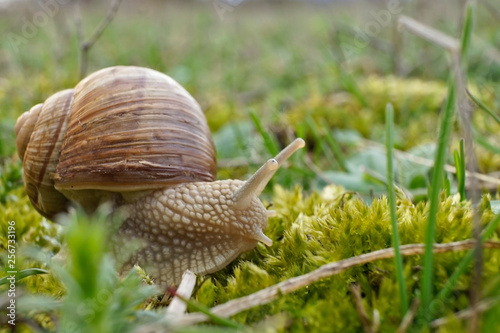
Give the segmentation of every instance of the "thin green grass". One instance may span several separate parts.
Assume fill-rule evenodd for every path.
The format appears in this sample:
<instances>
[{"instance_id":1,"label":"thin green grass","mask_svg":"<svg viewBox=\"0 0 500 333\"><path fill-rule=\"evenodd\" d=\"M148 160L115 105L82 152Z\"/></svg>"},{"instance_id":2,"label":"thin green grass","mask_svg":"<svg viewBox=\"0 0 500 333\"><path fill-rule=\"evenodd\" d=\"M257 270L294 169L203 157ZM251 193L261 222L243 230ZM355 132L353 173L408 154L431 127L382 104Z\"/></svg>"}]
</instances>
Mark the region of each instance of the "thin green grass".
<instances>
[{"instance_id":1,"label":"thin green grass","mask_svg":"<svg viewBox=\"0 0 500 333\"><path fill-rule=\"evenodd\" d=\"M321 155L325 156L333 169L336 166L334 162L334 157L331 151L327 150L325 143L320 134L321 130L317 124L311 116L306 116L305 120L307 127L312 135L316 143L314 151L314 160L318 160Z\"/></svg>"},{"instance_id":2,"label":"thin green grass","mask_svg":"<svg viewBox=\"0 0 500 333\"><path fill-rule=\"evenodd\" d=\"M392 105L388 104L386 108L386 138L387 160L387 179L388 199L390 211L392 230L392 243L395 253L396 274L398 282L401 306L403 316L408 310L408 299L406 289L402 258L400 251L400 244L398 226L396 211L396 201L394 179L393 152L394 140L394 111Z\"/></svg>"},{"instance_id":3,"label":"thin green grass","mask_svg":"<svg viewBox=\"0 0 500 333\"><path fill-rule=\"evenodd\" d=\"M297 135L304 138L308 137L309 132L311 134L315 144L314 161L325 159L329 162L331 168L334 170L338 167L341 171L348 172L346 161L343 155L341 147L333 135L331 129L327 128L323 125L320 125L309 115L305 117L305 124L297 124Z\"/></svg>"},{"instance_id":4,"label":"thin green grass","mask_svg":"<svg viewBox=\"0 0 500 333\"><path fill-rule=\"evenodd\" d=\"M265 130L263 125L262 124L258 115L253 110L250 112L250 116L255 125L257 130L261 136L264 141L265 146L271 156L276 156L279 152L280 150L277 143L269 133Z\"/></svg>"},{"instance_id":5,"label":"thin green grass","mask_svg":"<svg viewBox=\"0 0 500 333\"><path fill-rule=\"evenodd\" d=\"M472 262L474 258L475 251L474 250L469 250L457 267L446 283L435 298L431 302L429 307L430 313L435 313L443 303L445 303L450 296L452 292L454 287L458 281L460 277L464 274ZM500 215L497 215L488 225L483 231L481 235L480 242L482 244L491 237L500 223Z\"/></svg>"},{"instance_id":6,"label":"thin green grass","mask_svg":"<svg viewBox=\"0 0 500 333\"><path fill-rule=\"evenodd\" d=\"M365 97L359 88L355 78L351 74L347 72L339 65L337 65L337 69L339 76L339 80L341 85L344 89L352 94L363 106L363 107L367 107L369 104Z\"/></svg>"},{"instance_id":7,"label":"thin green grass","mask_svg":"<svg viewBox=\"0 0 500 333\"><path fill-rule=\"evenodd\" d=\"M42 274L46 274L50 273L46 270L38 268L29 268L18 272L15 274L15 281L18 281L26 277L36 275ZM7 275L0 279L0 285L8 284L9 282L8 278L12 276L11 275Z\"/></svg>"},{"instance_id":8,"label":"thin green grass","mask_svg":"<svg viewBox=\"0 0 500 333\"><path fill-rule=\"evenodd\" d=\"M468 2L466 9L465 19L465 23L463 28L461 42L461 63L464 69L467 64L468 56L471 42L471 38L474 25L475 7L474 2Z\"/></svg>"},{"instance_id":9,"label":"thin green grass","mask_svg":"<svg viewBox=\"0 0 500 333\"><path fill-rule=\"evenodd\" d=\"M245 327L230 319L215 315L210 311L210 308L191 299L184 297L177 293L173 292L173 294L187 304L190 309L200 312L204 314L210 318L214 323L226 327L238 329L242 329Z\"/></svg>"},{"instance_id":10,"label":"thin green grass","mask_svg":"<svg viewBox=\"0 0 500 333\"><path fill-rule=\"evenodd\" d=\"M478 146L480 146L494 154L500 155L500 147L496 146L489 142L489 140L478 132L478 131L473 129L473 133L474 141Z\"/></svg>"},{"instance_id":11,"label":"thin green grass","mask_svg":"<svg viewBox=\"0 0 500 333\"><path fill-rule=\"evenodd\" d=\"M338 163L342 171L347 172L348 170L345 159L342 152L339 144L335 138L334 137L332 132L327 130L325 131L326 135L325 137L330 148L335 156L336 160Z\"/></svg>"},{"instance_id":12,"label":"thin green grass","mask_svg":"<svg viewBox=\"0 0 500 333\"><path fill-rule=\"evenodd\" d=\"M448 146L451 135L455 109L455 87L452 79L449 82L447 101L441 122L440 127L438 143L438 147L434 164L434 168L432 176L429 214L429 218L425 236L425 253L423 259L423 267L421 287L422 299L422 305L424 320L429 321L429 311L433 293L432 289L433 273L433 246L435 238L437 214L440 201L439 198L442 187L442 183L444 175L444 165L446 161Z\"/></svg>"},{"instance_id":13,"label":"thin green grass","mask_svg":"<svg viewBox=\"0 0 500 333\"><path fill-rule=\"evenodd\" d=\"M425 238L425 252L423 260L422 287L422 312L424 323L429 321L433 313L431 306L431 301L433 297L432 283L433 277L433 245L435 240L436 216L439 204L439 195L441 190L444 173L444 167L449 141L451 135L456 101L454 80L450 79L449 83L447 104L445 110L441 123L437 153L435 159L433 177L431 185L430 206L429 218ZM460 57L460 65L464 75L463 80L466 80L466 69L467 59L474 22L474 3L468 2L466 9L465 23L462 31ZM465 157L461 150L461 156L464 161L457 163L465 175ZM460 83L460 73L455 73L455 78L458 88L461 88ZM465 188L461 197L465 198ZM463 182L465 182L465 176L463 176Z\"/></svg>"},{"instance_id":14,"label":"thin green grass","mask_svg":"<svg viewBox=\"0 0 500 333\"><path fill-rule=\"evenodd\" d=\"M481 100L476 97L468 90L467 89L467 93L470 98L478 105L480 109L484 111L489 115L499 124L500 124L500 117L488 108Z\"/></svg>"},{"instance_id":15,"label":"thin green grass","mask_svg":"<svg viewBox=\"0 0 500 333\"><path fill-rule=\"evenodd\" d=\"M455 150L454 153L454 159L456 171L457 180L458 184L458 192L460 195L462 201L466 200L465 187L465 174L466 168L465 163L464 140L462 139L461 138L459 151Z\"/></svg>"}]
</instances>

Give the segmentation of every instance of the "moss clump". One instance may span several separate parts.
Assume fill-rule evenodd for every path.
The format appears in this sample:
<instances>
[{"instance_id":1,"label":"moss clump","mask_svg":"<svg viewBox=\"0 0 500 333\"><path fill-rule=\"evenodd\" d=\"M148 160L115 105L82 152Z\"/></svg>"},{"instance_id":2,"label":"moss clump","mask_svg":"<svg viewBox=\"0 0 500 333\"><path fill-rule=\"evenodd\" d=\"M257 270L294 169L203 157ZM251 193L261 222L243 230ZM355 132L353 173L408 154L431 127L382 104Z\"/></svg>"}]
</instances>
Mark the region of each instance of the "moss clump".
<instances>
[{"instance_id":1,"label":"moss clump","mask_svg":"<svg viewBox=\"0 0 500 333\"><path fill-rule=\"evenodd\" d=\"M298 187L289 192L279 187L274 188L274 205L278 215L270 220L266 234L275 242L271 248L259 244L255 250L244 255L230 267L213 275L203 283L196 296L198 301L210 306L243 296L292 277L307 273L327 263L344 259L391 246L391 230L388 204L385 197L377 198L369 205L353 194L345 192L337 186L328 186L320 193L316 192L306 197ZM365 306L369 315L378 310L381 320L381 332L395 331L402 320L393 260L381 260L372 263L356 267L338 275L322 280L296 292L281 297L268 305L252 309L235 316L236 320L249 324L263 320L273 314L286 313L291 320L292 331L359 332L362 328L349 287L353 282L361 285ZM471 238L472 211L469 203L460 201L458 196L443 197L437 220L436 242L449 242ZM422 243L430 206L425 203L414 204L406 198L400 198L397 202L399 227L402 244ZM438 255L435 262L434 289L440 290L463 257L464 252L454 252ZM469 276L463 276L455 288L453 297L437 316L447 315L468 306ZM407 288L412 298L420 291L421 256L404 257L404 264ZM485 250L484 281L493 281L500 272L498 251ZM483 223L490 221L493 215L490 209L489 197L485 195L479 207ZM495 237L500 235L499 229Z\"/></svg>"},{"instance_id":2,"label":"moss clump","mask_svg":"<svg viewBox=\"0 0 500 333\"><path fill-rule=\"evenodd\" d=\"M9 198L4 205L0 205L0 215L3 219L0 224L0 246L1 252L0 261L2 269L2 277L7 275L7 271L13 270L8 268L7 233L8 226L7 221L15 221L16 245L15 271L19 271L30 268L37 267L46 269L47 267L42 255L46 254L50 257L60 251L63 235L61 226L48 221L33 209L22 187L19 187L9 192L8 196ZM18 281L17 284L20 288L26 288L32 292L60 296L64 291L59 281L52 274L31 276Z\"/></svg>"},{"instance_id":3,"label":"moss clump","mask_svg":"<svg viewBox=\"0 0 500 333\"><path fill-rule=\"evenodd\" d=\"M444 83L435 81L428 82L416 79L403 79L390 76L384 77L370 76L364 79L356 80L358 92L363 96L363 101L344 91L329 95L326 99L320 91L312 91L307 99L296 104L287 114L288 121L293 127L302 122L304 117L309 114L316 118L322 119L328 123L329 127L355 129L367 138L379 134L383 130L385 106L388 102L392 103L396 112L396 122L405 126L406 138L402 138L407 148L411 147L411 138L418 137L422 143L422 128L433 128L437 117L437 113L442 103L446 93L446 87ZM433 139L435 134L429 131L429 139ZM378 130L373 127L381 125Z\"/></svg>"},{"instance_id":4,"label":"moss clump","mask_svg":"<svg viewBox=\"0 0 500 333\"><path fill-rule=\"evenodd\" d=\"M256 249L244 254L226 269L206 277L195 295L198 302L211 306L252 293L290 278L310 272L327 263L337 261L392 246L388 204L385 197L376 198L368 205L357 195L337 186L329 186L306 196L299 186L290 191L276 186L272 197L277 216L270 220L266 233L274 242L272 248L259 244ZM362 328L350 289L352 283L360 285L366 312L371 316L376 311L380 316L380 332L396 331L402 319L393 260L381 260L355 267L337 275L324 279L292 293L280 297L269 304L251 309L234 316L236 321L249 325L277 322L295 332L309 331L326 332L360 332ZM19 221L18 236L22 244L38 245L48 252L57 252L62 239L60 227L45 220L32 210L22 188L9 191L9 198L1 212L9 220ZM471 203L460 201L458 196L446 197L443 193L437 219L436 242L449 242L471 238ZM401 195L396 205L402 244L422 243L430 206L423 202L415 204ZM77 304L81 301L62 279L53 273L46 275L33 276L19 281L31 293L56 296L57 304ZM435 256L434 290L440 290L464 256L464 252L452 252ZM452 296L434 317L447 316L468 306L470 274L462 276L453 291ZM494 297L500 271L500 250L485 250L484 284ZM421 256L404 257L404 269L409 296L413 298L419 294L421 275ZM100 264L91 269L83 267L91 262L101 262L105 252L95 245L92 250L102 256L94 260L84 260L76 265L81 286L98 276L116 274ZM90 229L82 233L74 223L65 239L75 257L85 256L89 248ZM483 224L488 223L494 215L490 207L490 197L486 194L478 206ZM42 313L30 315L43 327L53 330L55 323ZM152 311L152 318L157 318L157 304L144 296L142 308ZM139 286L135 283L120 286L120 293L133 294ZM32 259L22 259L18 269L36 266ZM460 322L450 322L445 329L458 327L458 332L466 326ZM87 227L96 227L103 223L98 219ZM494 240L500 238L500 227L494 236ZM134 304L138 305L142 301L137 298ZM122 323L122 314L116 313Z\"/></svg>"}]
</instances>

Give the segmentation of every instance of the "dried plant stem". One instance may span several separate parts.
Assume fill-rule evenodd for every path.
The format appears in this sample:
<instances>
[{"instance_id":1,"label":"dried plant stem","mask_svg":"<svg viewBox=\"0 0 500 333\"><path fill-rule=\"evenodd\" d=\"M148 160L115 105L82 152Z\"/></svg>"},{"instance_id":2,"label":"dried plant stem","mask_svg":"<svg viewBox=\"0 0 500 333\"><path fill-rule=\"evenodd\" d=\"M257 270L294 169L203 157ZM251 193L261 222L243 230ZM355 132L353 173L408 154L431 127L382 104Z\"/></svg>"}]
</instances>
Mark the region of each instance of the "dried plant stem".
<instances>
[{"instance_id":1,"label":"dried plant stem","mask_svg":"<svg viewBox=\"0 0 500 333\"><path fill-rule=\"evenodd\" d=\"M432 167L434 166L434 162L432 160L417 156L401 151L396 151L395 149L396 156L400 156L410 161L415 163ZM500 179L483 174L477 172L466 170L465 173L467 177L493 184L500 185ZM445 171L455 174L458 172L455 167L448 164L444 166Z\"/></svg>"},{"instance_id":2,"label":"dried plant stem","mask_svg":"<svg viewBox=\"0 0 500 333\"><path fill-rule=\"evenodd\" d=\"M183 275L180 285L177 289L176 294L188 299L191 297L194 287L196 283L196 275L192 272L190 270L186 270ZM188 305L177 296L175 296L168 307L166 311L166 317L169 319L184 314Z\"/></svg>"},{"instance_id":3,"label":"dried plant stem","mask_svg":"<svg viewBox=\"0 0 500 333\"><path fill-rule=\"evenodd\" d=\"M475 45L477 45L477 49L481 49L484 50L483 54L485 58L487 58L492 64L490 65L494 66L495 64L492 63L496 63L496 65L500 64L500 51L494 46L489 44L486 40L482 39L480 35L473 34L474 39L475 41ZM500 18L497 20L500 21Z\"/></svg>"},{"instance_id":4,"label":"dried plant stem","mask_svg":"<svg viewBox=\"0 0 500 333\"><path fill-rule=\"evenodd\" d=\"M325 174L322 169L317 166L309 155L305 155L304 158L305 163L309 169L313 171L319 178L327 184L331 184L332 182Z\"/></svg>"},{"instance_id":5,"label":"dried plant stem","mask_svg":"<svg viewBox=\"0 0 500 333\"><path fill-rule=\"evenodd\" d=\"M409 310L404 316L396 333L405 333L409 327L415 317L417 313L418 308L420 305L420 299L416 298L414 298Z\"/></svg>"},{"instance_id":6,"label":"dried plant stem","mask_svg":"<svg viewBox=\"0 0 500 333\"><path fill-rule=\"evenodd\" d=\"M395 156L409 161L418 164L431 167L434 167L434 162L433 160L411 154L400 150L394 149L394 154ZM485 182L497 185L500 185L500 180L498 177L494 177L479 173L466 170L465 172L467 177L476 179ZM451 173L456 174L457 172L456 168L452 165L446 164L444 166L444 170ZM384 145L373 141L364 139L363 141L367 143L371 146L375 146L383 148Z\"/></svg>"},{"instance_id":7,"label":"dried plant stem","mask_svg":"<svg viewBox=\"0 0 500 333\"><path fill-rule=\"evenodd\" d=\"M358 284L351 284L349 288L353 296L356 308L357 311L360 317L364 332L367 333L375 333L374 329L373 331L373 326L370 319L367 314L363 304L361 293L361 286Z\"/></svg>"},{"instance_id":8,"label":"dried plant stem","mask_svg":"<svg viewBox=\"0 0 500 333\"><path fill-rule=\"evenodd\" d=\"M494 17L495 17L497 21L500 21L500 10L495 7L489 0L481 0L480 3L486 7L488 12Z\"/></svg>"},{"instance_id":9,"label":"dried plant stem","mask_svg":"<svg viewBox=\"0 0 500 333\"><path fill-rule=\"evenodd\" d=\"M388 248L364 254L324 265L309 273L286 280L277 284L261 290L253 294L229 301L225 303L211 308L211 312L215 315L222 317L228 317L251 308L271 302L280 295L287 294L304 287L324 278L338 274L350 268L378 260L394 258L394 248ZM440 244L434 244L433 249L434 253L442 253L467 250L473 248L477 242L471 240L462 241ZM204 314L200 313L191 313L178 318L175 325L189 325L207 321L208 317ZM405 256L420 255L424 254L425 244L408 244L400 247L401 254ZM500 242L492 241L488 241L483 244L484 248L500 249Z\"/></svg>"},{"instance_id":10,"label":"dried plant stem","mask_svg":"<svg viewBox=\"0 0 500 333\"><path fill-rule=\"evenodd\" d=\"M460 48L460 41L447 35L438 30L423 24L409 17L405 16L401 16L398 21L400 25L416 35L420 37L436 44L454 53L458 52Z\"/></svg>"},{"instance_id":11,"label":"dried plant stem","mask_svg":"<svg viewBox=\"0 0 500 333\"><path fill-rule=\"evenodd\" d=\"M476 315L475 313L481 313L486 311L498 304L500 300L499 296L494 298L489 298L481 301L476 304L475 309L469 308L455 313L453 317L456 319L467 319L472 317ZM430 324L431 328L436 328L444 325L448 323L451 319L450 317L445 317L434 320Z\"/></svg>"},{"instance_id":12,"label":"dried plant stem","mask_svg":"<svg viewBox=\"0 0 500 333\"><path fill-rule=\"evenodd\" d=\"M101 36L107 27L115 17L117 13L122 0L113 0L104 19L100 23L92 34L88 39L84 40L84 34L80 10L79 7L79 3L76 4L77 8L76 22L80 44L80 77L83 78L86 74L87 70L88 58L88 54L91 48Z\"/></svg>"},{"instance_id":13,"label":"dried plant stem","mask_svg":"<svg viewBox=\"0 0 500 333\"><path fill-rule=\"evenodd\" d=\"M373 333L375 333L379 331L380 325L380 314L378 310L376 309L373 310L372 321L372 327L371 329Z\"/></svg>"}]
</instances>

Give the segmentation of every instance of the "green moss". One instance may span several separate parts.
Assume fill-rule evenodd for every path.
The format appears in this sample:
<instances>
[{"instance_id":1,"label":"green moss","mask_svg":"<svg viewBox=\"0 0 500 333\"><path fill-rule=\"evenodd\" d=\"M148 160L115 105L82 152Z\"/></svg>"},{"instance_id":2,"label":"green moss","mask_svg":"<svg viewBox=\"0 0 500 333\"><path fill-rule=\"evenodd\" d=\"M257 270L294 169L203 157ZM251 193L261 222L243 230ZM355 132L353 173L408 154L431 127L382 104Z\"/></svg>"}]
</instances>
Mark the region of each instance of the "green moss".
<instances>
[{"instance_id":1,"label":"green moss","mask_svg":"<svg viewBox=\"0 0 500 333\"><path fill-rule=\"evenodd\" d=\"M24 188L19 187L9 192L8 199L5 205L0 205L0 215L3 219L0 225L0 248L5 251L7 242L7 228L8 226L7 221L15 221L16 243L16 248L20 249L27 246L43 248L48 253L54 254L58 252L61 246L62 234L61 226L48 221L32 208L28 198L25 193ZM21 270L30 267L22 257L17 257L17 270ZM2 261L6 263L4 256L7 253L2 251ZM24 255L22 251L19 255Z\"/></svg>"},{"instance_id":2,"label":"green moss","mask_svg":"<svg viewBox=\"0 0 500 333\"><path fill-rule=\"evenodd\" d=\"M369 205L354 194L345 192L340 186L329 186L320 192L305 193L298 187L288 191L276 185L272 199L278 216L270 219L266 233L274 242L272 248L259 244L256 249L244 254L230 266L205 278L195 296L198 302L210 306L247 295L290 278L310 272L327 263L389 247L391 243L388 203L385 197L376 198ZM357 332L362 329L349 287L353 282L361 286L364 306L370 317L377 311L380 318L381 332L394 331L402 320L398 304L399 300L393 260L381 260L352 268L338 275L324 279L269 303L233 316L236 321L250 325L265 321L274 315L286 315L290 330L327 332L336 331ZM93 223L79 227L70 227L67 240L71 245L68 249L75 257L68 271L83 293L91 295L96 289L88 272L93 271L92 276L113 273L97 265L86 267L90 262L104 262L103 239L95 236L103 231ZM18 199L9 201L1 208L7 219L20 220L18 234L21 243L36 245L55 252L59 249L62 238L60 227L43 219L31 209L22 189L18 188L10 193ZM437 242L449 242L470 238L471 204L459 200L458 196L442 196L437 221ZM428 215L428 205L424 203L414 204L401 195L396 205L402 244L421 243ZM67 286L64 275L52 274L29 277L23 280L23 285L33 293L52 295L66 300ZM463 256L463 251L436 255L434 285L435 291L441 289ZM435 317L445 316L468 306L469 274L461 277L454 289L453 296ZM420 256L404 257L404 270L410 298L416 297L420 287ZM500 254L498 250L485 250L484 282L494 292L500 271ZM483 225L493 217L490 207L490 197L485 195L478 207ZM34 317L43 327L53 327L53 322L40 314ZM18 268L33 267L37 263L27 257ZM149 300L143 306L152 311L158 306L157 302ZM89 237L100 245L87 253ZM77 296L73 295L64 302L80 302ZM452 322L445 327L454 327L461 324ZM85 238L81 237L81 228L85 228ZM93 259L86 258L91 254L98 256ZM500 238L500 229L493 238ZM121 288L128 288L126 282Z\"/></svg>"},{"instance_id":3,"label":"green moss","mask_svg":"<svg viewBox=\"0 0 500 333\"><path fill-rule=\"evenodd\" d=\"M273 284L311 271L327 263L385 248L391 245L389 213L386 197L376 198L370 206L354 195L344 193L338 186L330 186L306 196L299 187L288 192L277 185L274 189L274 205L278 216L271 219L266 233L275 242L271 248L260 245L253 251L243 256L234 264L205 281L196 296L199 302L209 305L219 304L231 299L246 295ZM399 298L392 260L381 260L353 268L341 274L325 279L293 293L282 297L268 305L250 310L234 317L240 322L250 324L264 319L270 315L285 312L291 317L293 331L334 331L357 332L362 328L348 287L353 282L361 285L367 313L371 315L376 310L380 315L382 332L394 331L402 321L398 304ZM459 200L459 196L443 197L437 220L437 242L450 242L469 238L472 214L470 204ZM399 226L402 244L422 242L428 216L428 204L422 203L415 205L405 198L400 198L397 205ZM453 252L437 255L434 283L435 291L440 289L454 270L465 252ZM412 299L416 296L420 287L420 256L404 257L406 282ZM468 306L467 295L471 276L463 276L455 288L454 297L438 316L448 314ZM500 253L494 250L486 250L484 280L489 282L500 273L499 259ZM489 196L484 196L479 206L484 224L494 216L489 208Z\"/></svg>"}]
</instances>

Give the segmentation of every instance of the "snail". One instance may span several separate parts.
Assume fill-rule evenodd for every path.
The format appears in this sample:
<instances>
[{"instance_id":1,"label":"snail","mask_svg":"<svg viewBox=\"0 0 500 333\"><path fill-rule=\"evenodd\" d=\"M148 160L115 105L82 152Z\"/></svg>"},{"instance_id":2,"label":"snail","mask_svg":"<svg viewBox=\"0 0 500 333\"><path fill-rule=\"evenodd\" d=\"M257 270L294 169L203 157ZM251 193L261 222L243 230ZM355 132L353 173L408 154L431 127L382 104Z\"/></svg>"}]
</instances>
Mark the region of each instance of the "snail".
<instances>
[{"instance_id":1,"label":"snail","mask_svg":"<svg viewBox=\"0 0 500 333\"><path fill-rule=\"evenodd\" d=\"M274 212L266 210L258 197L270 179L282 163L304 144L303 139L296 139L273 159L268 160L249 180L215 180L216 168L215 148L205 116L196 100L179 84L169 76L151 69L129 66L117 66L99 70L79 82L74 89L63 90L51 96L42 104L37 104L18 118L15 128L18 153L23 163L23 176L26 193L35 209L50 220L73 204L78 204L89 212L95 211L100 204L107 201L126 211L127 216L118 233L126 238L142 240L143 246L132 254L123 265L126 269L138 263L161 286L178 283L186 269L202 275L222 269L242 253L254 248L259 241L269 246L273 243L264 233L269 217Z\"/></svg>"}]
</instances>

